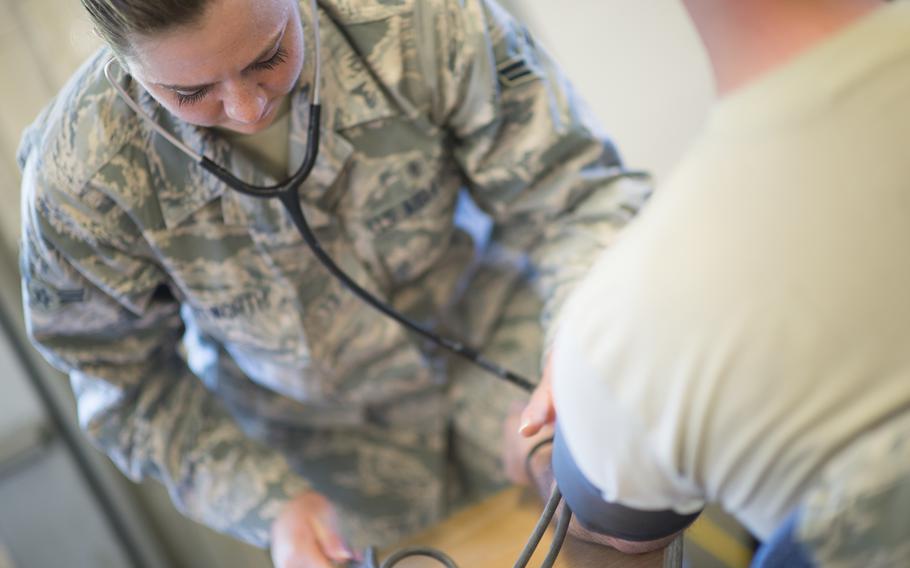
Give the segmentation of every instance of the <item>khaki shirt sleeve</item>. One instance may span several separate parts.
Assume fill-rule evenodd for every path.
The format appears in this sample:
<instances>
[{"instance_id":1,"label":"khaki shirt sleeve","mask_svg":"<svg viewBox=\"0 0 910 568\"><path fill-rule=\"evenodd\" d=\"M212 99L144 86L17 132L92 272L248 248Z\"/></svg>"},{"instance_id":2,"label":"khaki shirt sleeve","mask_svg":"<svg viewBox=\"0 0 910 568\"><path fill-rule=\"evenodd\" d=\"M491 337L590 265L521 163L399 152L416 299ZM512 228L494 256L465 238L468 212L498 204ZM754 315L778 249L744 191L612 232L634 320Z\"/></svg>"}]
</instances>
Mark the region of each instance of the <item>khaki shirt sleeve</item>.
<instances>
[{"instance_id":1,"label":"khaki shirt sleeve","mask_svg":"<svg viewBox=\"0 0 910 568\"><path fill-rule=\"evenodd\" d=\"M76 397L80 426L131 480L154 478L165 484L176 506L188 517L260 547L268 544L270 523L288 497L306 488L303 481L290 471L283 457L245 437L227 412L191 372L177 350L183 328L178 302L166 291L166 277L150 258L144 258L139 237L132 243L123 227L111 226L114 219L124 222L111 202L87 188L77 195L38 184L32 159L25 164L23 189L25 213L21 259L27 329L35 346L55 366L68 374Z\"/></svg>"},{"instance_id":2,"label":"khaki shirt sleeve","mask_svg":"<svg viewBox=\"0 0 910 568\"><path fill-rule=\"evenodd\" d=\"M468 180L473 197L495 220L494 239L510 251L530 251L545 303L543 322L550 346L554 318L568 292L592 264L596 254L613 241L618 230L634 216L650 194L650 183L646 175L627 176L618 153L555 63L522 26L497 5L480 0L438 1L446 6L435 19L438 86L433 112L455 136L457 144L456 156Z\"/></svg>"}]
</instances>

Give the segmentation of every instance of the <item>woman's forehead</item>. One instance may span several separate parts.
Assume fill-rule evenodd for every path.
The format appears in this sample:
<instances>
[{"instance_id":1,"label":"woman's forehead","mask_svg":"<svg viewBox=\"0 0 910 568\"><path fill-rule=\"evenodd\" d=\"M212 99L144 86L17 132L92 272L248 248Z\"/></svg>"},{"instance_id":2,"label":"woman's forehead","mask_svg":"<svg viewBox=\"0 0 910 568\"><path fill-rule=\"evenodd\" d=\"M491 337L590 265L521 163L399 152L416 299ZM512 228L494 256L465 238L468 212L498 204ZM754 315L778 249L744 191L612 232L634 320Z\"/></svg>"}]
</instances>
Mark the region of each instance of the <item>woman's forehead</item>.
<instances>
[{"instance_id":1,"label":"woman's forehead","mask_svg":"<svg viewBox=\"0 0 910 568\"><path fill-rule=\"evenodd\" d=\"M227 76L243 69L272 47L285 29L290 17L298 17L295 0L212 0L199 20L191 24L146 36L138 36L131 39L132 51L128 61L132 72L145 82L166 85L193 85L218 82Z\"/></svg>"}]
</instances>

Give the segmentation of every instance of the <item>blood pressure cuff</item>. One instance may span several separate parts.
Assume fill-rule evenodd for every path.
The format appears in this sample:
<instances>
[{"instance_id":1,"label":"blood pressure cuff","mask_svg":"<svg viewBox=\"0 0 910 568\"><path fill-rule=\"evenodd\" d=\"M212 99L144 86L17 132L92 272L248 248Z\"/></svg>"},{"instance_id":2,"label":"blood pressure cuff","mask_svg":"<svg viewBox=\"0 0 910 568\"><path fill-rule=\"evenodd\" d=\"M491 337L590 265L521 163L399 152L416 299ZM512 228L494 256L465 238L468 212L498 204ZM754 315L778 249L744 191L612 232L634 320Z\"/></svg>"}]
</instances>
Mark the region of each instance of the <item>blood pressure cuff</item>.
<instances>
[{"instance_id":1,"label":"blood pressure cuff","mask_svg":"<svg viewBox=\"0 0 910 568\"><path fill-rule=\"evenodd\" d=\"M674 534L684 529L696 519L701 512L683 515L670 510L662 511L644 511L605 501L600 490L583 475L574 460L557 425L552 455L553 471L556 482L566 502L578 520L585 528L594 532L629 541L642 542L660 539Z\"/></svg>"}]
</instances>

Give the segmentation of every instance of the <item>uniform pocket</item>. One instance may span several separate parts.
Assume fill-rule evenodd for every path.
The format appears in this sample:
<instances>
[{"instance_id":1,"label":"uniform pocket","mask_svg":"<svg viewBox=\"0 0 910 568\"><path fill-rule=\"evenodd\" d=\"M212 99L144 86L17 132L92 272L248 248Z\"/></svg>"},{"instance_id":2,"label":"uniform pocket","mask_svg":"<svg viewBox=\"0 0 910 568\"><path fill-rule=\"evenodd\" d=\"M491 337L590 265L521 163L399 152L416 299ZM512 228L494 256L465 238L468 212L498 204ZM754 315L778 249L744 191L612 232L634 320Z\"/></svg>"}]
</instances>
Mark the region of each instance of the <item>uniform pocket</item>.
<instances>
[{"instance_id":1,"label":"uniform pocket","mask_svg":"<svg viewBox=\"0 0 910 568\"><path fill-rule=\"evenodd\" d=\"M202 331L225 344L233 344L274 353L289 352L303 352L305 345L299 312L293 290L273 268L251 238L247 227L223 225L204 225L172 229L150 237L157 247L163 264L182 294L182 301L189 306Z\"/></svg>"}]
</instances>

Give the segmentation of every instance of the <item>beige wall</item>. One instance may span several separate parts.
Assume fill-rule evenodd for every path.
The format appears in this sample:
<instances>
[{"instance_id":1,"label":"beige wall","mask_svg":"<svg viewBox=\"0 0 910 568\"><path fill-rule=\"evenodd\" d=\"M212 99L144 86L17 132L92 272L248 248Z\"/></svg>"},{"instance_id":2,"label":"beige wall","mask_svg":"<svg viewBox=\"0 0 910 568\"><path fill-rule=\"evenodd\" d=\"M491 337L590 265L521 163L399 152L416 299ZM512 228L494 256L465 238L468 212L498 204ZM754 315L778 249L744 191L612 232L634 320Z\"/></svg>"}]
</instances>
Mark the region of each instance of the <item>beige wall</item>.
<instances>
[{"instance_id":1,"label":"beige wall","mask_svg":"<svg viewBox=\"0 0 910 568\"><path fill-rule=\"evenodd\" d=\"M713 99L713 90L707 62L700 43L679 0L514 0L515 9L524 15L530 26L558 60L617 143L629 167L650 169L661 181L679 158L686 144L697 132Z\"/></svg>"}]
</instances>

